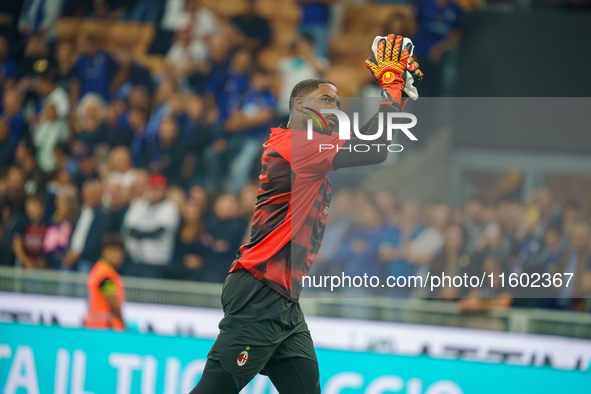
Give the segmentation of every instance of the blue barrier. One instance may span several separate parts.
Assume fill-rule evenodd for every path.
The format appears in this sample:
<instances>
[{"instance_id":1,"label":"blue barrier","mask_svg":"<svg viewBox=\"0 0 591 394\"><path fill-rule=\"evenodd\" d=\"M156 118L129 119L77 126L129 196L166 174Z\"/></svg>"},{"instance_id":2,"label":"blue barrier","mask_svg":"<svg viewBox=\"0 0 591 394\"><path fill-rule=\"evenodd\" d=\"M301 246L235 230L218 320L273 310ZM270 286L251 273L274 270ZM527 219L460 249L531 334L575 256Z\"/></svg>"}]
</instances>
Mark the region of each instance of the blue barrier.
<instances>
[{"instance_id":1,"label":"blue barrier","mask_svg":"<svg viewBox=\"0 0 591 394\"><path fill-rule=\"evenodd\" d=\"M187 394L198 380L212 341L186 337L172 337L132 332L116 332L14 324L0 324L0 388L3 394L129 394L133 393L152 394ZM416 357L317 349L324 394L378 394L385 393L422 394L490 394L559 393L580 394L591 392L591 374L586 372L557 370L549 367L529 367L500 364L429 358L425 356ZM266 377L259 376L242 392L248 394L269 394L276 393Z\"/></svg>"}]
</instances>

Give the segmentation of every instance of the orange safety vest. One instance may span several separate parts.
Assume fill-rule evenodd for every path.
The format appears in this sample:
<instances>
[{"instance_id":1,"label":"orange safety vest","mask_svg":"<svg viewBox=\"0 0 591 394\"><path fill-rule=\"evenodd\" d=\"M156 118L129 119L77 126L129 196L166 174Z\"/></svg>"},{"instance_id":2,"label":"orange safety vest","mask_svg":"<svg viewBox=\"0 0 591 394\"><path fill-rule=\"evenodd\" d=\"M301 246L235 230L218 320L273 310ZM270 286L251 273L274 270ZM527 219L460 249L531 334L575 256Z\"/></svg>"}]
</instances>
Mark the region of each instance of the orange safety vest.
<instances>
[{"instance_id":1,"label":"orange safety vest","mask_svg":"<svg viewBox=\"0 0 591 394\"><path fill-rule=\"evenodd\" d=\"M105 279L110 279L116 287L116 299L120 306L125 300L124 286L121 277L113 267L113 266L103 259L99 259L90 271L87 279L88 301L89 308L83 324L88 328L100 328L104 329L108 328L119 329L124 329L124 324L122 320L113 316L110 306L106 298L101 291L100 286Z\"/></svg>"}]
</instances>

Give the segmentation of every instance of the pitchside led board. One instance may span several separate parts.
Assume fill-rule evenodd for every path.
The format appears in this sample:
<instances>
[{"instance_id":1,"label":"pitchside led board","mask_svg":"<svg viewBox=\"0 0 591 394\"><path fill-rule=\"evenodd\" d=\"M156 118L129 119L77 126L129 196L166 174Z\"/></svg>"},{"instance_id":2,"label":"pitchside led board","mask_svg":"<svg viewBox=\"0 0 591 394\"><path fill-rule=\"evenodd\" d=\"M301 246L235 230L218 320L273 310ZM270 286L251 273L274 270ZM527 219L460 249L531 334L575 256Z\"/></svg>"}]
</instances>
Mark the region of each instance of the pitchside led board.
<instances>
[{"instance_id":1,"label":"pitchside led board","mask_svg":"<svg viewBox=\"0 0 591 394\"><path fill-rule=\"evenodd\" d=\"M128 394L132 393L151 394L187 394L198 380L205 362L204 357L212 344L212 340L183 337L174 337L126 332L102 331L16 324L0 324L0 386L3 394ZM393 393L416 394L520 394L524 393L551 394L587 394L591 385L591 375L587 372L558 370L547 367L530 367L448 359L436 359L425 356L400 356L318 349L322 386L324 394L380 394ZM271 394L276 392L266 377L259 376L242 392L248 394Z\"/></svg>"}]
</instances>

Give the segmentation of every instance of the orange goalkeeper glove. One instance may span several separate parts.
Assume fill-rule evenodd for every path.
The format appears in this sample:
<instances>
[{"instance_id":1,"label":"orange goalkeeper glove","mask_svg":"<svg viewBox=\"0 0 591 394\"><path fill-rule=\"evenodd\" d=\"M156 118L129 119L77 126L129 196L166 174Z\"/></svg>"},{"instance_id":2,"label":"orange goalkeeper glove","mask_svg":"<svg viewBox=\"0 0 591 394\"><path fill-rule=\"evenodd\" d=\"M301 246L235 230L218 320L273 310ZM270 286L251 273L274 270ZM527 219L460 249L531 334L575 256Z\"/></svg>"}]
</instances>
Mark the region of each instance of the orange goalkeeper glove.
<instances>
[{"instance_id":1,"label":"orange goalkeeper glove","mask_svg":"<svg viewBox=\"0 0 591 394\"><path fill-rule=\"evenodd\" d=\"M386 39L382 39L377 43L376 60L368 59L364 62L382 88L382 100L381 104L392 105L396 106L400 111L403 106L403 90L406 83L405 78L405 72L409 65L410 50L413 48L410 42L406 47L402 45L404 37L392 34L389 34ZM418 70L418 64L413 61L413 65L413 70Z\"/></svg>"}]
</instances>

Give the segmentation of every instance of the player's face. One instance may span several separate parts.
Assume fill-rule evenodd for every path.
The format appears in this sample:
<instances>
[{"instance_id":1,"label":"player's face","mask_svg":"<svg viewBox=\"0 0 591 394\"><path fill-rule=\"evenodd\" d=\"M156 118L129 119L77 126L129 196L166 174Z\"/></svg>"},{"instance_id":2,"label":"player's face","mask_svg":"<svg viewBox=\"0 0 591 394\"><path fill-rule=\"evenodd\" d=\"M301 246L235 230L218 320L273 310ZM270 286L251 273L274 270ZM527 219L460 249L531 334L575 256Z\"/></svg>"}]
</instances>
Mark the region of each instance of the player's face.
<instances>
[{"instance_id":1,"label":"player's face","mask_svg":"<svg viewBox=\"0 0 591 394\"><path fill-rule=\"evenodd\" d=\"M322 109L339 109L341 105L337 88L331 84L319 84L317 89L314 92L310 93L308 97L305 97L304 106L312 109L320 113ZM331 133L338 123L338 120L336 116L332 114L322 115L326 121L329 130Z\"/></svg>"}]
</instances>

